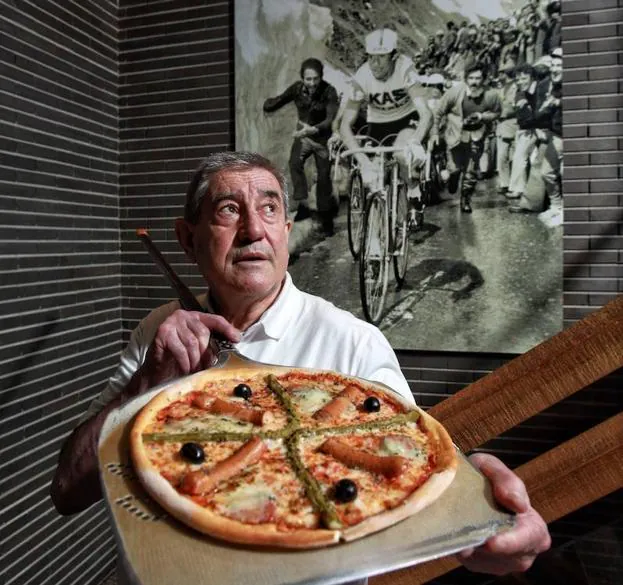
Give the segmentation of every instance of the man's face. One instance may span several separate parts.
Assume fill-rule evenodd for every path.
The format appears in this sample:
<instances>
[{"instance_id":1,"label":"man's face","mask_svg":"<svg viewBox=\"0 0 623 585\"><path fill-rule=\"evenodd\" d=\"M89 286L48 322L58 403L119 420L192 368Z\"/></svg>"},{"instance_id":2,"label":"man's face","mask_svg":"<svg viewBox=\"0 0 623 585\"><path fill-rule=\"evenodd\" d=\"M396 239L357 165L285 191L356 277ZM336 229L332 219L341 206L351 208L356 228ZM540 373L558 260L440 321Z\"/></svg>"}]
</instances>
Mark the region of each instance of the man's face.
<instances>
[{"instance_id":1,"label":"man's face","mask_svg":"<svg viewBox=\"0 0 623 585\"><path fill-rule=\"evenodd\" d=\"M185 248L198 265L216 300L241 298L262 300L278 293L286 273L288 261L288 240L291 224L286 218L281 189L277 180L269 171L259 168L222 171L212 178L209 192L202 206L199 222L194 226L186 224L192 233L191 250Z\"/></svg>"},{"instance_id":2,"label":"man's face","mask_svg":"<svg viewBox=\"0 0 623 585\"><path fill-rule=\"evenodd\" d=\"M316 89L320 83L321 77L317 71L313 69L309 68L303 71L303 78L302 78L304 86L311 92L313 93Z\"/></svg>"},{"instance_id":3,"label":"man's face","mask_svg":"<svg viewBox=\"0 0 623 585\"><path fill-rule=\"evenodd\" d=\"M522 72L518 74L517 79L517 84L518 88L522 91L527 91L532 81L532 78L530 74Z\"/></svg>"},{"instance_id":4,"label":"man's face","mask_svg":"<svg viewBox=\"0 0 623 585\"><path fill-rule=\"evenodd\" d=\"M557 82L561 82L563 73L563 59L556 57L552 57L550 67L550 73L552 81Z\"/></svg>"},{"instance_id":5,"label":"man's face","mask_svg":"<svg viewBox=\"0 0 623 585\"><path fill-rule=\"evenodd\" d=\"M368 55L368 62L373 76L378 80L385 80L393 73L394 61L391 54L374 54L372 55Z\"/></svg>"},{"instance_id":6,"label":"man's face","mask_svg":"<svg viewBox=\"0 0 623 585\"><path fill-rule=\"evenodd\" d=\"M466 78L466 82L468 87L472 90L477 90L481 88L483 84L484 79L482 71L476 70L469 73Z\"/></svg>"}]
</instances>

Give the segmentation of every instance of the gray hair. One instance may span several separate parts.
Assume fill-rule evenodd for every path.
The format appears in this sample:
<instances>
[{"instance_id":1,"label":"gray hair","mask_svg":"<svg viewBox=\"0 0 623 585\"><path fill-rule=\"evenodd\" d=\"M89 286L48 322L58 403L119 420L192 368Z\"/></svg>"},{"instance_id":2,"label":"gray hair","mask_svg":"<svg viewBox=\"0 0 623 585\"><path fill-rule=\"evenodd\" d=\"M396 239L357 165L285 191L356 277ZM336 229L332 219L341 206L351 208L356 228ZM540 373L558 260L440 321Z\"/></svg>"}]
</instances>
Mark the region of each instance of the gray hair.
<instances>
[{"instance_id":1,"label":"gray hair","mask_svg":"<svg viewBox=\"0 0 623 585\"><path fill-rule=\"evenodd\" d=\"M226 170L248 170L252 168L260 168L268 171L276 178L281 189L286 218L288 217L288 204L289 198L286 179L283 173L268 159L257 153L241 151L243 152L219 152L208 155L201 163L191 178L187 191L184 212L184 219L192 224L197 224L200 218L202 204L209 191L210 181L215 174Z\"/></svg>"}]
</instances>

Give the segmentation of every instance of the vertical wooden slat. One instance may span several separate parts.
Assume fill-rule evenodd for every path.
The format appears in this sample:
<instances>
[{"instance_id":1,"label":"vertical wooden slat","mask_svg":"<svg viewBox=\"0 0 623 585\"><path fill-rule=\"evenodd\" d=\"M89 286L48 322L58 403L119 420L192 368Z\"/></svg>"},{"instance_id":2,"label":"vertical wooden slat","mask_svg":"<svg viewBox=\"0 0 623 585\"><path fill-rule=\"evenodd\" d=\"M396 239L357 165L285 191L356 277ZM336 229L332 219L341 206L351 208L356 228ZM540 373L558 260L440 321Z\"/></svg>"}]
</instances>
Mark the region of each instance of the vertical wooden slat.
<instances>
[{"instance_id":1,"label":"vertical wooden slat","mask_svg":"<svg viewBox=\"0 0 623 585\"><path fill-rule=\"evenodd\" d=\"M443 423L457 445L464 451L473 449L610 373L623 365L623 294L591 315L518 357L430 409L430 414Z\"/></svg>"}]
</instances>

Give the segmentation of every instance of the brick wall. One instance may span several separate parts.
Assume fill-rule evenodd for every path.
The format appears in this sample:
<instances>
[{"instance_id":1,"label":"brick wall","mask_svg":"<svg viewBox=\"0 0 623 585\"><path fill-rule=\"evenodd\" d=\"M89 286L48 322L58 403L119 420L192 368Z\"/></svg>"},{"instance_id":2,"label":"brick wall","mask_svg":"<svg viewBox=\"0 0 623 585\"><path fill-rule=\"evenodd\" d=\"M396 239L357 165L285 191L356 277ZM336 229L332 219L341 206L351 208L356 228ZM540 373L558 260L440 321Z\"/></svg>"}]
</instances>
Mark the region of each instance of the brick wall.
<instances>
[{"instance_id":1,"label":"brick wall","mask_svg":"<svg viewBox=\"0 0 623 585\"><path fill-rule=\"evenodd\" d=\"M118 77L116 1L85 0L73 2L62 0L41 2L0 0L0 249L0 314L0 420L0 524L2 528L0 580L5 585L99 583L109 570L115 552L103 505L71 518L62 518L55 511L47 494L60 446L115 363L121 346L118 210Z\"/></svg>"}]
</instances>

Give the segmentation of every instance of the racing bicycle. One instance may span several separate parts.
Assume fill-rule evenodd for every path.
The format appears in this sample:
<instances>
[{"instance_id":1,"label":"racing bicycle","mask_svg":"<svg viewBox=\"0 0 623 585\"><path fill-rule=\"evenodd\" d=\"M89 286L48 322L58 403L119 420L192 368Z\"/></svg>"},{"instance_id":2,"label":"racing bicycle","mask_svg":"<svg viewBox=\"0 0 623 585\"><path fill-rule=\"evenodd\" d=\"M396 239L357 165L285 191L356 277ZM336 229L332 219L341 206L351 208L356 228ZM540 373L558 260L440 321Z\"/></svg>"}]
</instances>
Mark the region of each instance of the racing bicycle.
<instances>
[{"instance_id":1,"label":"racing bicycle","mask_svg":"<svg viewBox=\"0 0 623 585\"><path fill-rule=\"evenodd\" d=\"M354 197L351 188L350 198L362 204L363 214L358 250L360 293L364 315L370 323L379 324L383 313L389 281L390 262L393 266L394 277L399 287L404 283L408 261L408 219L409 209L406 184L400 179L398 163L392 155L404 149L400 147L365 144L361 147L341 152L340 156L343 160L350 156L352 165L355 153L363 153L372 157L372 162L376 168L376 182L365 197L362 181L358 169L354 169L353 175L357 177L361 196Z\"/></svg>"}]
</instances>

